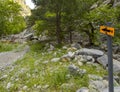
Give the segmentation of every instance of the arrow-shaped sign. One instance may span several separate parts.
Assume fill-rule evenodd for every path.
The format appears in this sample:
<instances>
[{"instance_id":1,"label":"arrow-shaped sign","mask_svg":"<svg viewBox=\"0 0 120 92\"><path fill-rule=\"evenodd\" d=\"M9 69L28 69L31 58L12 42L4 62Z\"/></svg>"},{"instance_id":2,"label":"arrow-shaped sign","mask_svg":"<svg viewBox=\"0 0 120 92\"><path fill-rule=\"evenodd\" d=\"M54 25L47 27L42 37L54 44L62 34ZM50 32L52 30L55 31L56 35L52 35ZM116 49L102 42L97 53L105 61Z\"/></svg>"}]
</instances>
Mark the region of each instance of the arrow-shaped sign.
<instances>
[{"instance_id":1,"label":"arrow-shaped sign","mask_svg":"<svg viewBox=\"0 0 120 92\"><path fill-rule=\"evenodd\" d=\"M104 34L111 35L109 36L114 36L114 28L105 26L100 26L100 32Z\"/></svg>"}]
</instances>

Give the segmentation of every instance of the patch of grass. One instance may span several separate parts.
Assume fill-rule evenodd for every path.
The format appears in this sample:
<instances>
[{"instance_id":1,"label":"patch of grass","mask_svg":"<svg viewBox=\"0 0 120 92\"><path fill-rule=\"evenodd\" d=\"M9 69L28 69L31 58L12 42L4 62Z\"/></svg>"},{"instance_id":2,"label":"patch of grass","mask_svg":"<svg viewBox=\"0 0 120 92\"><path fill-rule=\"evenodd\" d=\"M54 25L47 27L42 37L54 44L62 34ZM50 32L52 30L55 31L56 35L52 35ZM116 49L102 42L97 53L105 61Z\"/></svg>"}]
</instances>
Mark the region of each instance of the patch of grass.
<instances>
[{"instance_id":1,"label":"patch of grass","mask_svg":"<svg viewBox=\"0 0 120 92\"><path fill-rule=\"evenodd\" d=\"M98 66L92 65L88 65L86 64L80 67L83 69L86 69L87 73L90 74L97 75L103 77L105 75L107 75L107 71L104 69L103 69L101 65L96 65Z\"/></svg>"},{"instance_id":2,"label":"patch of grass","mask_svg":"<svg viewBox=\"0 0 120 92\"><path fill-rule=\"evenodd\" d=\"M0 52L10 51L16 48L16 46L17 48L19 44L15 43L14 44L12 43L4 43L0 42Z\"/></svg>"},{"instance_id":3,"label":"patch of grass","mask_svg":"<svg viewBox=\"0 0 120 92\"><path fill-rule=\"evenodd\" d=\"M29 44L31 51L38 52L40 52L44 50L45 44L46 43L42 43L38 42L36 43L29 42Z\"/></svg>"},{"instance_id":4,"label":"patch of grass","mask_svg":"<svg viewBox=\"0 0 120 92\"><path fill-rule=\"evenodd\" d=\"M67 82L68 80L66 77L66 76L68 73L67 69L64 67L60 67L58 70L53 72L51 76L51 80L50 81L52 86L57 86L55 87L62 85L62 84Z\"/></svg>"}]
</instances>

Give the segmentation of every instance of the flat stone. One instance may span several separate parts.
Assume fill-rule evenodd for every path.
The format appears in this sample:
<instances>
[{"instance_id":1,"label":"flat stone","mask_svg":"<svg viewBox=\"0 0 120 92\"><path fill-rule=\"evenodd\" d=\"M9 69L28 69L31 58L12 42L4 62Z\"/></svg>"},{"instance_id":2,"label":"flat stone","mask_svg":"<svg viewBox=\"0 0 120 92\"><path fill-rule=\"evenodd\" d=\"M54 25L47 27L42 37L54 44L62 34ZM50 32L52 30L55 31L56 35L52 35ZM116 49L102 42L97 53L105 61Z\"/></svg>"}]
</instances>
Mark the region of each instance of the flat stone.
<instances>
[{"instance_id":1,"label":"flat stone","mask_svg":"<svg viewBox=\"0 0 120 92\"><path fill-rule=\"evenodd\" d=\"M86 55L90 56L97 57L103 56L104 52L100 51L102 50L93 49L83 48L81 49L76 51L75 54L78 55Z\"/></svg>"},{"instance_id":2,"label":"flat stone","mask_svg":"<svg viewBox=\"0 0 120 92\"><path fill-rule=\"evenodd\" d=\"M59 58L55 58L51 59L51 62L57 62L61 59Z\"/></svg>"}]
</instances>

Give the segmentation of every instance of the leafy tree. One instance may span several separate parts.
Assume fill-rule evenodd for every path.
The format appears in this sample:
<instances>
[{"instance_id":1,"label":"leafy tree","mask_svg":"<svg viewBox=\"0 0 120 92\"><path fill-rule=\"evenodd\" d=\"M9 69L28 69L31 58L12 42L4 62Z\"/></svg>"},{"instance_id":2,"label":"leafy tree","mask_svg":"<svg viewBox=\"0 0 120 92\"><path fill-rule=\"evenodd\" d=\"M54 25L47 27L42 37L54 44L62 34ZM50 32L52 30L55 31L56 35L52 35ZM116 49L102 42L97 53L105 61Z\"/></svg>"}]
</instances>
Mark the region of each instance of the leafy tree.
<instances>
[{"instance_id":1,"label":"leafy tree","mask_svg":"<svg viewBox=\"0 0 120 92\"><path fill-rule=\"evenodd\" d=\"M78 30L82 33L84 33L88 36L89 40L89 45L94 45L99 37L99 26L111 21L112 21L113 24L116 24L117 28L119 27L118 23L119 23L118 19L120 15L119 7L112 7L113 5L113 0L109 1L111 2L107 4L109 5L103 4L102 5L103 1L99 0L33 0L33 1L37 6L35 10L34 9L31 18L32 19L34 19L34 23L32 20L31 22L36 25L34 27L37 31L38 33L42 33L44 30L48 32L48 34L56 37L57 38L57 42L60 44L65 36L68 35L69 35L70 43L72 43L72 32ZM96 8L92 9L91 10L91 6L95 3L99 4L98 5Z\"/></svg>"},{"instance_id":2,"label":"leafy tree","mask_svg":"<svg viewBox=\"0 0 120 92\"><path fill-rule=\"evenodd\" d=\"M66 23L65 22L65 27L67 27L69 34L70 39L70 43L72 43L72 31L79 30L81 30L81 32L85 32L83 31L85 30L81 29L81 24L85 23L84 22L84 20L83 20L86 13L88 13L90 10L91 5L98 0L75 0L70 4L65 4L68 5L66 9L65 8L65 13L64 20Z\"/></svg>"},{"instance_id":3,"label":"leafy tree","mask_svg":"<svg viewBox=\"0 0 120 92\"><path fill-rule=\"evenodd\" d=\"M117 28L120 27L118 19L119 15L119 13L118 9L119 11L118 7L111 7L111 5L107 4L109 5L103 5L101 4L100 6L94 9L87 13L86 14L84 17L84 20L87 22L83 24L88 26L87 27L89 28L89 30L85 29L86 34L88 35L90 39L89 40L90 44L95 44L93 43L97 41L98 43L98 39L97 39L99 35L99 27L102 25L106 25L107 22L111 22L113 24L110 26L113 26Z\"/></svg>"},{"instance_id":4,"label":"leafy tree","mask_svg":"<svg viewBox=\"0 0 120 92\"><path fill-rule=\"evenodd\" d=\"M76 28L80 23L76 22L80 20L81 20L82 16L84 16L84 14L86 11L87 13L90 8L90 6L97 0L90 0L92 1L86 0L33 0L34 3L38 6L33 13L33 16L37 18L35 19L42 20L43 20L42 23L43 23L44 20L44 24L46 24L48 26L48 24L51 26L47 27L46 30L48 27L49 31L51 28L52 30L52 32L51 31L48 32L52 33L54 33L54 36L55 34L57 38L57 42L60 43L61 43L61 42L64 37L65 33L68 34L69 34L70 41L72 44L72 31L76 30ZM43 24L41 24L42 25L43 27ZM38 17L39 15L39 19Z\"/></svg>"},{"instance_id":5,"label":"leafy tree","mask_svg":"<svg viewBox=\"0 0 120 92\"><path fill-rule=\"evenodd\" d=\"M20 13L21 7L16 3L12 1L8 0L0 0L0 35L5 35L9 34L18 33L19 32L25 28L25 23L24 19L21 15Z\"/></svg>"}]
</instances>

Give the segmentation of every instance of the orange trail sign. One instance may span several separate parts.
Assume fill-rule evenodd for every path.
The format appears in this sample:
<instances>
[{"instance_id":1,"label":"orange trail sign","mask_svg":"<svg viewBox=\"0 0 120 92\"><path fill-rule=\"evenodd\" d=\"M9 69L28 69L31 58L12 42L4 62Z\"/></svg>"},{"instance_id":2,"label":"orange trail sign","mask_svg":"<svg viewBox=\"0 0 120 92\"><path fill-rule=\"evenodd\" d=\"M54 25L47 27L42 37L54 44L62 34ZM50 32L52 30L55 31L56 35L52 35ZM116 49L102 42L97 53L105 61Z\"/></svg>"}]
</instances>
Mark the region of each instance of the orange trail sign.
<instances>
[{"instance_id":1,"label":"orange trail sign","mask_svg":"<svg viewBox=\"0 0 120 92\"><path fill-rule=\"evenodd\" d=\"M111 27L104 26L100 26L100 32L107 35L112 36L114 36L114 33L115 29Z\"/></svg>"}]
</instances>

